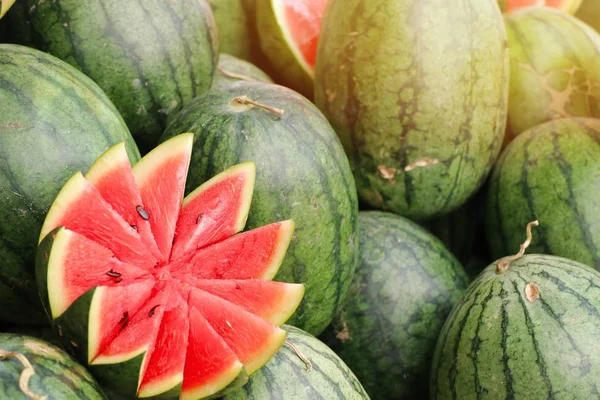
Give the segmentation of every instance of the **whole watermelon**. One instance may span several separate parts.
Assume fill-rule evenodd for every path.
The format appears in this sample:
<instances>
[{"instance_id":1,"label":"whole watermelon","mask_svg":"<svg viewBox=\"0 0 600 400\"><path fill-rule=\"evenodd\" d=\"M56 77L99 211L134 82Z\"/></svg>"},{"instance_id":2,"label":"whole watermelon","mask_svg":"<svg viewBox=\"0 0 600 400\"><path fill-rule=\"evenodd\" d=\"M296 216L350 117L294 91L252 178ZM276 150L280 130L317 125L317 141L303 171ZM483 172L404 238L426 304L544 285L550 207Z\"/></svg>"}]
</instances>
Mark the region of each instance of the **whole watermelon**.
<instances>
[{"instance_id":1,"label":"whole watermelon","mask_svg":"<svg viewBox=\"0 0 600 400\"><path fill-rule=\"evenodd\" d=\"M439 240L415 223L394 214L374 211L362 212L359 217L359 247L360 261L346 301L333 325L334 329L326 340L357 376L373 399L421 399L426 397L431 361L437 337L446 318L468 285L468 278L461 265Z\"/></svg>"},{"instance_id":2,"label":"whole watermelon","mask_svg":"<svg viewBox=\"0 0 600 400\"><path fill-rule=\"evenodd\" d=\"M0 394L0 398L14 400L29 400L33 399L56 400L76 399L97 400L102 400L106 398L100 387L86 369L78 363L62 350L41 340L24 335L5 333L0 333ZM22 362L29 363L33 373L24 386L20 383L20 379L25 369L29 370L29 364L27 368Z\"/></svg>"},{"instance_id":3,"label":"whole watermelon","mask_svg":"<svg viewBox=\"0 0 600 400\"><path fill-rule=\"evenodd\" d=\"M218 67L213 79L212 88L225 85L233 82L242 81L256 81L268 83L273 83L272 79L264 72L253 64L249 62L231 55L223 53L220 53Z\"/></svg>"},{"instance_id":4,"label":"whole watermelon","mask_svg":"<svg viewBox=\"0 0 600 400\"><path fill-rule=\"evenodd\" d=\"M184 132L195 132L194 145L187 183L187 191L191 190L216 174L235 164L252 160L256 165L256 180L253 199L246 230L284 219L294 219L296 226L295 233L282 265L275 280L305 283L306 291L303 301L289 323L317 335L325 329L343 302L354 275L358 256L358 205L354 181L345 155L337 137L325 118L313 104L292 90L272 84L239 81L212 91L196 99L183 109L166 130L163 140Z\"/></svg>"},{"instance_id":5,"label":"whole watermelon","mask_svg":"<svg viewBox=\"0 0 600 400\"><path fill-rule=\"evenodd\" d=\"M497 263L490 265L470 286L445 323L437 343L432 369L431 400L460 399L510 399L521 400L554 399L598 399L597 389L600 384L600 353L596 351L598 334L600 330L600 273L580 263L550 255L528 255L509 263L506 272L496 271Z\"/></svg>"},{"instance_id":6,"label":"whole watermelon","mask_svg":"<svg viewBox=\"0 0 600 400\"><path fill-rule=\"evenodd\" d=\"M331 0L325 12L317 56L315 86L316 103L325 114L340 137L350 160L361 200L375 208L394 212L414 219L423 220L449 213L460 206L481 186L499 153L505 128L509 77L508 52L503 22L496 0L476 0L455 2L446 0Z\"/></svg>"},{"instance_id":7,"label":"whole watermelon","mask_svg":"<svg viewBox=\"0 0 600 400\"><path fill-rule=\"evenodd\" d=\"M492 257L497 258L518 250L522 237L522 227L532 220L539 220L540 226L531 246L531 252L550 254L569 258L600 269L600 200L598 196L600 185L600 120L590 119L563 119L548 122L533 128L518 136L504 151L493 172L488 191L486 224L490 249Z\"/></svg>"},{"instance_id":8,"label":"whole watermelon","mask_svg":"<svg viewBox=\"0 0 600 400\"><path fill-rule=\"evenodd\" d=\"M96 81L113 101L123 116L140 147L144 152L154 147L165 128L168 115L176 111L193 98L210 88L217 62L217 34L213 15L206 0L181 0L173 1L155 0L133 1L111 0L58 0L48 1L28 0L31 25L42 41L36 43L44 50L68 62Z\"/></svg>"},{"instance_id":9,"label":"whole watermelon","mask_svg":"<svg viewBox=\"0 0 600 400\"><path fill-rule=\"evenodd\" d=\"M116 143L125 141L130 159L134 162L139 158L139 152L123 120L111 102L95 83L71 66L45 53L21 46L0 44L0 305L0 321L15 323L47 323L37 292L33 276L35 255L40 230L47 211L63 184L75 171L86 171L100 154Z\"/></svg>"},{"instance_id":10,"label":"whole watermelon","mask_svg":"<svg viewBox=\"0 0 600 400\"><path fill-rule=\"evenodd\" d=\"M600 35L577 19L563 12L548 7L536 7L505 15L510 51L511 68L507 142L524 131L530 128L553 119L572 116L587 117L600 117L600 87L597 83L600 79Z\"/></svg>"},{"instance_id":11,"label":"whole watermelon","mask_svg":"<svg viewBox=\"0 0 600 400\"><path fill-rule=\"evenodd\" d=\"M297 328L283 325L283 327L288 333L287 342L271 360L257 372L251 376L249 382L241 389L227 396L222 400L313 400L317 399L336 400L368 400L369 397L359 381L353 373L335 353L315 337Z\"/></svg>"}]
</instances>

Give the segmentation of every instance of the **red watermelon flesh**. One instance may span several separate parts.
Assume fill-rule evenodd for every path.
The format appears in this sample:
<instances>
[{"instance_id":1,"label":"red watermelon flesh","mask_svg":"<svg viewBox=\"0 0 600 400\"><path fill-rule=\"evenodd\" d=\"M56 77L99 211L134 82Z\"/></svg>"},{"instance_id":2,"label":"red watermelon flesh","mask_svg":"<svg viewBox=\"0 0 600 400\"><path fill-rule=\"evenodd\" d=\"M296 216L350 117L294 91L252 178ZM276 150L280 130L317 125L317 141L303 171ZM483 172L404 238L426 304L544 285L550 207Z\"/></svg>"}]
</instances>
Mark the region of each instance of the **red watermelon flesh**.
<instances>
[{"instance_id":1,"label":"red watermelon flesh","mask_svg":"<svg viewBox=\"0 0 600 400\"><path fill-rule=\"evenodd\" d=\"M98 366L109 364L110 370L135 364L137 369L124 371L123 376L139 377L136 388L121 389L129 393L137 391L138 397L178 395L182 399L197 399L215 394L233 382L253 372L270 359L283 343L286 333L277 327L291 315L302 299L304 286L266 281L275 275L282 261L292 236L293 221L283 221L242 233L250 204L254 180L254 164L241 164L223 172L187 197L182 199L191 151L191 134L185 134L163 143L131 169L118 149L112 148L88 172L89 182L80 173L64 186L51 209L44 225L45 233L62 224L67 226L53 231L41 242L37 270L48 280L41 280L48 292L47 302L53 318L74 318L82 313L64 313L82 293L95 287L89 306L88 331L88 362L96 366L94 373L102 373ZM148 222L152 235L143 236L139 229L131 228L129 221ZM158 258L153 256L148 238L153 238L160 253ZM120 377L111 373L109 381L98 378L107 386ZM142 363L125 363L143 354ZM120 382L114 382L114 390L120 390ZM132 170L135 182L130 180Z\"/></svg>"},{"instance_id":2,"label":"red watermelon flesh","mask_svg":"<svg viewBox=\"0 0 600 400\"><path fill-rule=\"evenodd\" d=\"M281 1L284 9L284 14L289 32L293 40L304 60L314 70L322 18L328 0L272 0L275 1Z\"/></svg>"}]
</instances>

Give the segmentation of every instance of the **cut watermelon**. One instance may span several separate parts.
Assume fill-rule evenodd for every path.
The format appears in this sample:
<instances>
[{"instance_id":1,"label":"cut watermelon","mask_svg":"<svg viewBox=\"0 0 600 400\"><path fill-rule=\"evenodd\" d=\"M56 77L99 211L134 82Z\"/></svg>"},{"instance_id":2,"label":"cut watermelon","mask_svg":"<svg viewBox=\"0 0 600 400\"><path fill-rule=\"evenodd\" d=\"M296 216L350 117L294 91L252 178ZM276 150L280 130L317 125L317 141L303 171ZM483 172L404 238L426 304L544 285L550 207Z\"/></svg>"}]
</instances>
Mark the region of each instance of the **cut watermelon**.
<instances>
[{"instance_id":1,"label":"cut watermelon","mask_svg":"<svg viewBox=\"0 0 600 400\"><path fill-rule=\"evenodd\" d=\"M247 377L270 359L284 342L285 332L279 328L297 308L305 291L303 285L269 282L280 266L292 236L294 225L292 221L283 221L242 233L247 217L254 184L255 164L247 163L232 167L204 184L184 199L185 180L191 156L191 134L183 134L160 145L132 168L122 145L116 145L99 158L86 175L76 174L64 186L51 208L44 224L36 265L36 276L42 300L59 332L78 349L77 353L103 385L128 397L198 399L215 396L247 381Z\"/></svg>"},{"instance_id":2,"label":"cut watermelon","mask_svg":"<svg viewBox=\"0 0 600 400\"><path fill-rule=\"evenodd\" d=\"M545 6L559 9L567 12L573 14L578 10L583 0L498 0L502 11L509 12L524 8L536 6Z\"/></svg>"}]
</instances>

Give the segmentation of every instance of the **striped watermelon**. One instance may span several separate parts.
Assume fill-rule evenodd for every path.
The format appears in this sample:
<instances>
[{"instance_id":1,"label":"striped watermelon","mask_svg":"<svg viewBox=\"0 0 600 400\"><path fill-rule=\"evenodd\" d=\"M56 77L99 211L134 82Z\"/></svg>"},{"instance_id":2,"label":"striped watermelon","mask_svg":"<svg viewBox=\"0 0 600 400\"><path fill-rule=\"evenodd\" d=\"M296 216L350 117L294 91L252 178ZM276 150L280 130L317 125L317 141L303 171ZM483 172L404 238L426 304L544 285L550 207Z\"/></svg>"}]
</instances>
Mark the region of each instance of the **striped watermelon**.
<instances>
[{"instance_id":1,"label":"striped watermelon","mask_svg":"<svg viewBox=\"0 0 600 400\"><path fill-rule=\"evenodd\" d=\"M335 353L315 337L297 328L290 326L283 327L288 333L288 339L286 343L280 350L264 367L251 377L247 385L225 397L223 400L312 400L318 399L329 400L369 400L368 396L361 384L353 373Z\"/></svg>"},{"instance_id":2,"label":"striped watermelon","mask_svg":"<svg viewBox=\"0 0 600 400\"><path fill-rule=\"evenodd\" d=\"M499 153L505 128L508 88L508 51L502 18L495 0L450 1L446 0L332 0L327 7L323 22L317 57L315 81L315 100L340 137L350 159L360 199L371 207L392 212L418 220L430 219L449 213L467 201L483 183Z\"/></svg>"},{"instance_id":3,"label":"striped watermelon","mask_svg":"<svg viewBox=\"0 0 600 400\"><path fill-rule=\"evenodd\" d=\"M33 275L37 237L46 213L61 187L74 172L80 170L86 171L99 155L115 143L125 141L129 158L135 163L139 158L139 152L123 120L114 106L98 86L80 72L66 63L47 54L26 47L2 44L0 48L0 305L0 321L31 324L47 323L35 286Z\"/></svg>"},{"instance_id":4,"label":"striped watermelon","mask_svg":"<svg viewBox=\"0 0 600 400\"><path fill-rule=\"evenodd\" d=\"M358 205L355 186L346 157L337 137L328 122L314 105L298 94L282 86L251 82L239 82L212 91L196 99L182 110L165 132L164 139L189 131L195 132L194 149L188 180L188 191L220 171L240 162L253 161L257 166L255 196L249 216L248 227L252 228L280 220L283 216L295 220L296 230L285 260L276 279L287 282L300 282L306 284L306 294L302 304L289 323L317 335L325 329L344 300L354 274L358 256L357 223Z\"/></svg>"},{"instance_id":5,"label":"striped watermelon","mask_svg":"<svg viewBox=\"0 0 600 400\"><path fill-rule=\"evenodd\" d=\"M597 191L600 186L600 121L593 119L562 119L548 122L533 128L518 136L505 150L495 168L489 184L486 223L488 240L492 257L497 258L516 250L521 240L520 230L528 221L536 219L542 224L531 246L532 252L557 255L575 260L596 268L600 270L600 204Z\"/></svg>"},{"instance_id":6,"label":"striped watermelon","mask_svg":"<svg viewBox=\"0 0 600 400\"><path fill-rule=\"evenodd\" d=\"M560 11L545 7L536 7L505 15L505 19L510 49L510 89L507 134L505 140L507 142L527 129L553 119L572 116L579 117L600 117L600 86L596 82L600 82L600 35L595 31L572 16Z\"/></svg>"}]
</instances>

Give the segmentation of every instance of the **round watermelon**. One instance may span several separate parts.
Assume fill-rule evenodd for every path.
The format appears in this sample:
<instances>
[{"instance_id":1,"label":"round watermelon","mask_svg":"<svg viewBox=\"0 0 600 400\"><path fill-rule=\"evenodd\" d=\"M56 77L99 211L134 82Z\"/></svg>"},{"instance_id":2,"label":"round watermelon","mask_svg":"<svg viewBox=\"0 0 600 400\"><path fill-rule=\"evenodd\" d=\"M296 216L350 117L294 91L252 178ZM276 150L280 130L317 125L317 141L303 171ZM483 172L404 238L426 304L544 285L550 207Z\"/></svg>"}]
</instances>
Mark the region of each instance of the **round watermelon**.
<instances>
[{"instance_id":1,"label":"round watermelon","mask_svg":"<svg viewBox=\"0 0 600 400\"><path fill-rule=\"evenodd\" d=\"M361 212L359 219L360 230L359 241L360 262L346 301L334 323L326 341L347 364L360 380L371 397L375 399L421 399L426 397L431 361L437 337L447 316L466 288L469 280L461 265L439 240L415 223L394 214L375 211Z\"/></svg>"},{"instance_id":2,"label":"round watermelon","mask_svg":"<svg viewBox=\"0 0 600 400\"><path fill-rule=\"evenodd\" d=\"M44 1L28 0L29 20L39 39L36 43L40 48L70 63L98 83L118 108L141 149L146 152L155 146L166 125L167 117L193 98L210 88L217 62L217 36L214 18L206 0L185 0L173 1L155 0L133 1L109 0L96 1L90 0L73 1L69 0Z\"/></svg>"},{"instance_id":3,"label":"round watermelon","mask_svg":"<svg viewBox=\"0 0 600 400\"><path fill-rule=\"evenodd\" d=\"M274 82L267 74L251 63L231 55L223 53L220 53L219 62L213 81L212 86L213 88L225 85L232 82L243 81L255 81L269 83Z\"/></svg>"},{"instance_id":4,"label":"round watermelon","mask_svg":"<svg viewBox=\"0 0 600 400\"><path fill-rule=\"evenodd\" d=\"M59 190L73 172L80 170L86 171L99 155L115 143L124 141L130 158L134 163L139 157L139 152L123 120L111 102L97 85L70 65L42 52L18 45L0 45L0 153L0 266L0 304L0 321L16 323L46 323L34 284L33 268L38 235L46 213Z\"/></svg>"},{"instance_id":5,"label":"round watermelon","mask_svg":"<svg viewBox=\"0 0 600 400\"><path fill-rule=\"evenodd\" d=\"M600 270L600 204L597 198L597 190L600 186L600 121L593 119L562 119L545 123L522 133L505 149L492 174L488 191L486 224L490 249L492 257L498 258L519 248L522 227L532 220L539 220L540 227L531 247L532 252L556 255L576 260Z\"/></svg>"},{"instance_id":6,"label":"round watermelon","mask_svg":"<svg viewBox=\"0 0 600 400\"><path fill-rule=\"evenodd\" d=\"M281 86L262 83L238 82L212 91L196 99L182 110L165 132L164 139L183 132L194 131L194 150L188 178L188 191L215 174L239 162L252 161L257 165L256 187L247 227L256 227L285 218L292 218L297 225L287 256L276 279L288 282L300 282L306 284L306 296L290 323L316 335L325 329L344 300L353 277L358 257L357 247L358 209L355 186L346 156L334 131L316 107L297 93Z\"/></svg>"},{"instance_id":7,"label":"round watermelon","mask_svg":"<svg viewBox=\"0 0 600 400\"><path fill-rule=\"evenodd\" d=\"M359 381L353 373L333 351L315 337L293 326L283 326L288 333L287 342L282 348L264 367L251 377L248 383L242 388L227 396L222 400L258 400L277 399L310 400L318 399L335 400L368 400L369 397Z\"/></svg>"},{"instance_id":8,"label":"round watermelon","mask_svg":"<svg viewBox=\"0 0 600 400\"><path fill-rule=\"evenodd\" d=\"M19 400L58 400L73 399L106 400L104 393L88 371L62 350L41 340L24 335L5 333L0 333L0 380L2 384L0 388L0 397L4 399Z\"/></svg>"},{"instance_id":9,"label":"round watermelon","mask_svg":"<svg viewBox=\"0 0 600 400\"><path fill-rule=\"evenodd\" d=\"M417 220L432 219L451 212L467 201L484 182L500 151L505 128L509 79L508 52L503 21L496 0L477 0L454 2L446 0L387 0L375 1L353 0L332 0L326 8L316 60L315 91L316 104L325 114L340 137L350 159L360 199L373 208L390 211Z\"/></svg>"}]
</instances>

